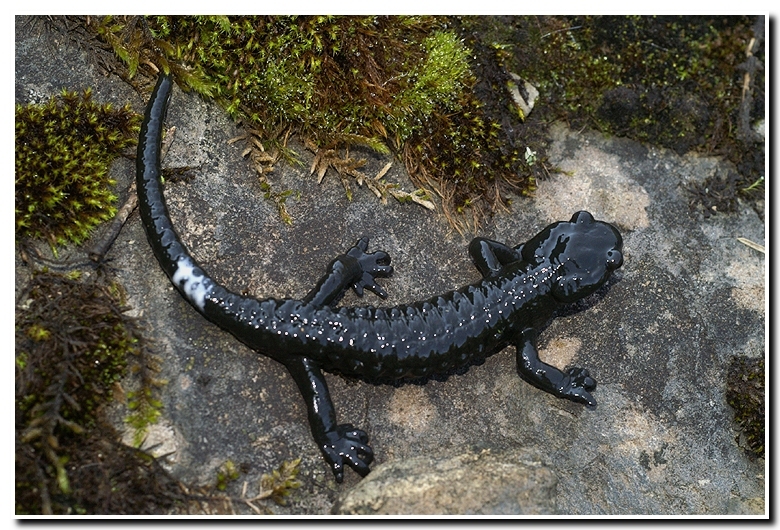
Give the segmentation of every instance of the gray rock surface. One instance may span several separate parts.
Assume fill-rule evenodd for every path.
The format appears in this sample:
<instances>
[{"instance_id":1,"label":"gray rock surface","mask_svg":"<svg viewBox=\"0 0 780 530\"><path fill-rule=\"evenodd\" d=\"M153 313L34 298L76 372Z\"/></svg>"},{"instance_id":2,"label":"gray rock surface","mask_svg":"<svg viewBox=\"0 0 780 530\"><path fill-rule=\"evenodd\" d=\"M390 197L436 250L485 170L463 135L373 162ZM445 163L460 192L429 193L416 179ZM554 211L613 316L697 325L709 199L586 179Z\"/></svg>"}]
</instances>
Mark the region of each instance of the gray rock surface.
<instances>
[{"instance_id":1,"label":"gray rock surface","mask_svg":"<svg viewBox=\"0 0 780 530\"><path fill-rule=\"evenodd\" d=\"M278 513L400 513L412 506L421 513L695 514L765 514L765 461L749 459L738 445L725 395L728 363L732 355L762 356L765 344L764 255L737 242L737 236L764 243L764 222L746 205L737 214L704 216L689 211L684 184L705 179L725 163L715 158L675 153L617 138L553 127L551 160L567 172L540 183L535 199L517 199L511 211L497 215L478 234L517 245L548 224L583 208L619 227L625 239L625 263L608 290L554 320L540 336L540 357L560 367L575 364L588 367L598 382L596 410L552 397L522 382L517 375L511 347L464 374L422 385L376 386L331 375L328 381L340 418L368 431L377 458L366 480L349 471L343 485L336 485L309 434L304 405L284 367L252 351L206 321L175 293L150 252L137 214L131 217L109 254L136 314L143 320L163 362L165 416L148 436L176 477L193 484L214 483L218 467L228 459L241 466L242 476L228 490L238 496L245 481L250 496L256 493L259 478L285 460L301 457L301 486L287 507L272 507ZM371 248L389 251L396 269L393 278L381 281L391 295L385 303L369 293L363 301L350 292L342 304L397 304L431 296L478 279L465 251L470 238L452 232L440 214L393 202L383 206L364 188L349 202L337 177L329 174L320 186L307 172L313 156L301 148L302 167L279 166L271 178L276 190L299 189L302 198L288 202L294 225L282 225L273 205L266 201L240 145L226 142L240 131L217 106L175 88L167 124L178 127L165 166L199 166L191 180L168 184L166 194L174 223L195 256L213 276L233 290L261 297L303 296L316 281L329 261L364 235L372 236ZM16 101L45 100L60 89L93 87L96 101L130 102L140 112L146 102L117 77L103 77L76 47L16 26ZM133 162L119 160L112 170L122 191L133 179ZM386 177L409 191L414 189L397 161ZM367 174L376 173L390 159L365 152Z\"/></svg>"},{"instance_id":2,"label":"gray rock surface","mask_svg":"<svg viewBox=\"0 0 780 530\"><path fill-rule=\"evenodd\" d=\"M480 453L464 452L452 457L428 456L414 457L381 467L371 473L334 505L333 514L344 515L551 515L556 513L555 505L557 480L555 474L538 460L522 451L514 450L498 454L484 448Z\"/></svg>"}]
</instances>

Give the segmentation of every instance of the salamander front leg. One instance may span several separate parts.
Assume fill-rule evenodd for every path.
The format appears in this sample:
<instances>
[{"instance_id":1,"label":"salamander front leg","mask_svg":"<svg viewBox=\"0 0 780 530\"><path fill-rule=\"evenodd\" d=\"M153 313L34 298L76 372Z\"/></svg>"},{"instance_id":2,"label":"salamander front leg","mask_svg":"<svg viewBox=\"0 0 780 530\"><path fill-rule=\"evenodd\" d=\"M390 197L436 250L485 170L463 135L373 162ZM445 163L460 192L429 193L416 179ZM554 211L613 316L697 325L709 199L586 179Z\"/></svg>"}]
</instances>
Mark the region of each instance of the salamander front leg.
<instances>
[{"instance_id":1,"label":"salamander front leg","mask_svg":"<svg viewBox=\"0 0 780 530\"><path fill-rule=\"evenodd\" d=\"M337 425L335 410L331 400L326 382L320 369L314 361L305 357L300 357L285 363L299 388L307 405L309 422L312 434L324 457L330 466L338 483L343 482L344 468L346 464L361 476L366 476L370 471L369 466L373 459L373 450L368 445L368 435L363 431L355 428L350 424Z\"/></svg>"},{"instance_id":2,"label":"salamander front leg","mask_svg":"<svg viewBox=\"0 0 780 530\"><path fill-rule=\"evenodd\" d=\"M304 298L304 302L313 304L316 308L336 304L351 286L358 295L362 297L364 288L370 290L382 298L386 298L387 294L381 286L376 283L375 278L380 277L389 277L392 273L391 258L386 252L380 251L369 253L367 251L369 238L365 237L360 240L344 254L339 256L330 263L326 275L322 277L312 291Z\"/></svg>"},{"instance_id":3,"label":"salamander front leg","mask_svg":"<svg viewBox=\"0 0 780 530\"><path fill-rule=\"evenodd\" d=\"M596 381L591 378L587 369L575 367L565 373L555 367L542 362L539 358L535 344L537 333L533 328L526 328L516 343L517 367L519 375L527 382L540 389L559 397L592 406L596 406L596 402L589 392L596 388Z\"/></svg>"},{"instance_id":4,"label":"salamander front leg","mask_svg":"<svg viewBox=\"0 0 780 530\"><path fill-rule=\"evenodd\" d=\"M484 277L489 277L497 275L502 267L521 259L520 252L516 249L499 242L479 237L473 239L469 245L469 252L473 262Z\"/></svg>"}]
</instances>

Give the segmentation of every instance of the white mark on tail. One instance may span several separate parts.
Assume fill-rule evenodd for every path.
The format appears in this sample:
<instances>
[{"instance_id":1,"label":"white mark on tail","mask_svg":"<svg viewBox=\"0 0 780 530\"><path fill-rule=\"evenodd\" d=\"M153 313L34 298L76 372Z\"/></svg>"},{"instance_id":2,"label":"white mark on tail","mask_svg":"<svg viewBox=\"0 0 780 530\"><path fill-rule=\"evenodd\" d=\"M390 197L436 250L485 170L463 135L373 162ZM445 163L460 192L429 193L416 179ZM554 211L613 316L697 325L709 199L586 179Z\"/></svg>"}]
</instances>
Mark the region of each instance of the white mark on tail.
<instances>
[{"instance_id":1,"label":"white mark on tail","mask_svg":"<svg viewBox=\"0 0 780 530\"><path fill-rule=\"evenodd\" d=\"M177 268L172 277L173 282L187 298L197 306L203 312L205 304L205 299L211 292L213 287L212 282L199 270L196 274L196 267L193 261L188 257L180 257L177 262Z\"/></svg>"}]
</instances>

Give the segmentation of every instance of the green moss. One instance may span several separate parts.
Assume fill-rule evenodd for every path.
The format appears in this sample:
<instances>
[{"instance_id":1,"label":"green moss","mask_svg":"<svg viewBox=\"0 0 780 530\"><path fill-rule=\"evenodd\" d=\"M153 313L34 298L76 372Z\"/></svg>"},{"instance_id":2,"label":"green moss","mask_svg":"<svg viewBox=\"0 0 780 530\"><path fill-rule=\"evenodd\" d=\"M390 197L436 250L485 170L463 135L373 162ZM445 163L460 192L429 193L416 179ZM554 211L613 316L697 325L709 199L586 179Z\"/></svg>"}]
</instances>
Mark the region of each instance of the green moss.
<instances>
[{"instance_id":1,"label":"green moss","mask_svg":"<svg viewBox=\"0 0 780 530\"><path fill-rule=\"evenodd\" d=\"M281 465L270 473L264 473L259 482L259 491L251 497L247 496L247 490L248 482L244 481L241 496L233 496L225 494L232 483L239 479L242 473L246 473L250 467L246 464L237 465L230 458L218 468L216 480L214 484L206 488L201 488L202 499L210 499L214 501L240 502L251 508L254 513L262 515L273 515L274 513L264 501L270 500L281 506L286 505L287 499L301 484L297 477L299 473L301 458L290 461L283 461Z\"/></svg>"},{"instance_id":2,"label":"green moss","mask_svg":"<svg viewBox=\"0 0 780 530\"><path fill-rule=\"evenodd\" d=\"M46 328L39 324L33 324L27 329L26 333L29 337L38 342L47 340L51 337L51 333Z\"/></svg>"},{"instance_id":3,"label":"green moss","mask_svg":"<svg viewBox=\"0 0 780 530\"><path fill-rule=\"evenodd\" d=\"M260 498L269 498L279 505L286 505L286 497L290 496L295 489L299 488L301 484L297 477L298 473L299 475L301 458L290 461L284 461L277 469L273 470L271 474L263 474L261 481L261 491Z\"/></svg>"},{"instance_id":4,"label":"green moss","mask_svg":"<svg viewBox=\"0 0 780 530\"><path fill-rule=\"evenodd\" d=\"M264 131L271 131L278 126L291 126L303 136L312 137L322 146L340 140L339 134L362 136L368 139L383 137L380 124L397 110L391 108L393 96L419 80L410 76L411 64L419 69L421 64L430 65L426 58L439 52L428 33L437 25L430 17L189 17L161 17L146 19L151 32L156 38L167 41L175 52L158 54L166 63L185 65L202 74L203 82L213 87L214 97L223 103L232 116L249 120ZM197 90L191 79L177 77L183 85ZM431 67L421 69L434 76ZM421 43L428 38L427 47ZM429 76L423 83L433 81ZM444 82L457 83L457 79Z\"/></svg>"},{"instance_id":5,"label":"green moss","mask_svg":"<svg viewBox=\"0 0 780 530\"><path fill-rule=\"evenodd\" d=\"M80 93L64 91L44 105L16 105L15 202L17 240L26 237L46 239L52 245L82 242L97 224L114 216L116 198L110 190L114 183L108 176L109 164L122 150L136 143L140 118L127 107L115 110L110 104L100 105L92 101L91 91Z\"/></svg>"},{"instance_id":6,"label":"green moss","mask_svg":"<svg viewBox=\"0 0 780 530\"><path fill-rule=\"evenodd\" d=\"M747 67L746 51L753 36L763 40L763 29L757 30L756 17L737 16L568 16L564 17L519 17L512 20L514 30L503 35L517 43L510 61L513 68L539 87L538 113L546 119L563 119L576 129L586 126L672 149L681 155L691 150L724 155L737 165L740 177L736 188L747 188L765 175L763 146L743 130L746 126L741 117L756 119L764 116L764 72L760 66L751 71L753 86L752 105L745 109L743 86ZM759 66L764 60L764 48L760 44L754 51ZM747 197L751 200L763 196L763 185L756 194Z\"/></svg>"},{"instance_id":7,"label":"green moss","mask_svg":"<svg viewBox=\"0 0 780 530\"><path fill-rule=\"evenodd\" d=\"M462 82L470 75L468 59L468 51L452 32L439 31L421 41L426 57L418 64L409 65L409 72L405 74L409 80L404 87L395 95L390 103L391 112L388 121L389 128L396 133L396 142L400 144L407 141L413 134L421 131L425 122L430 120L435 111L457 112L460 108L458 99L463 92Z\"/></svg>"},{"instance_id":8,"label":"green moss","mask_svg":"<svg viewBox=\"0 0 780 530\"><path fill-rule=\"evenodd\" d=\"M739 189L746 189L765 176L763 151L744 129L750 117L763 116L763 45L754 48L758 68L745 67L745 50L751 37L763 38L763 29L754 29L755 17L635 16L406 17L292 17L84 17L81 23L107 41L128 67L129 76L140 70L153 74L147 63L173 73L180 86L217 99L231 114L257 133L273 156L266 154L260 172L263 183L279 153L291 162L299 158L285 146L293 134L323 150L366 147L383 152L390 150L403 162L416 185L437 191L447 215L468 214L476 219L507 203L507 190L527 195L549 173L545 151L546 126L553 120L565 120L575 129L586 126L675 149L679 153L695 150L723 154L737 165L740 176ZM540 95L530 117L512 106L507 87L517 85L510 72L538 87ZM745 105L742 91L743 74L750 69L754 88L751 105ZM764 193L760 183L746 197L758 200Z\"/></svg>"},{"instance_id":9,"label":"green moss","mask_svg":"<svg viewBox=\"0 0 780 530\"><path fill-rule=\"evenodd\" d=\"M109 42L133 73L135 65L149 61L174 74L180 85L214 98L260 137L266 150L291 155L284 150L289 135L296 135L317 152L364 147L383 153L394 151L418 186L431 186L442 195L446 214L470 204L481 204L479 215L491 212L507 188L529 192L535 183L495 119L487 116L482 102L474 95L473 53L446 17L317 16L295 17L262 16L244 17L205 16L186 17L146 17L141 24L134 18L107 18L91 22L93 30ZM363 176L353 173L339 175L350 176L360 182ZM417 190L411 196L423 196L426 192ZM264 181L267 168L258 170ZM389 192L380 190L381 199Z\"/></svg>"},{"instance_id":10,"label":"green moss","mask_svg":"<svg viewBox=\"0 0 780 530\"><path fill-rule=\"evenodd\" d=\"M225 491L229 483L238 479L240 475L237 467L232 460L227 460L220 468L217 473L216 489L220 491Z\"/></svg>"},{"instance_id":11,"label":"green moss","mask_svg":"<svg viewBox=\"0 0 780 530\"><path fill-rule=\"evenodd\" d=\"M554 113L611 131L685 150L678 142L691 131L683 111L674 106L686 106L685 99L696 98L714 104L728 116L733 114L738 104L739 84L734 82L735 70L745 53L745 47L752 33L750 20L744 17L705 18L701 17L595 16L579 17L542 17L537 31L529 35L529 40L540 46L538 56L524 59L525 73L537 81L543 97L555 103ZM631 92L634 101L622 101L622 116L617 108L602 108L605 103L609 106L609 93L619 87ZM705 118L704 126L715 125Z\"/></svg>"},{"instance_id":12,"label":"green moss","mask_svg":"<svg viewBox=\"0 0 780 530\"><path fill-rule=\"evenodd\" d=\"M136 348L137 340L122 314L117 302L105 288L51 273L40 273L35 276L29 288L29 308L17 311L17 347L22 347L27 359L24 368L29 377L24 380L29 387L23 390L20 397L24 403L18 403L23 414L29 414L33 421L50 412L51 400L62 394L69 397L56 405L56 416L87 427L93 423L95 410L109 396L113 385L125 375L127 364L127 355Z\"/></svg>"},{"instance_id":13,"label":"green moss","mask_svg":"<svg viewBox=\"0 0 780 530\"><path fill-rule=\"evenodd\" d=\"M20 352L18 353L17 353L15 358L16 366L18 369L23 370L26 368L27 364L27 359L28 357L26 352Z\"/></svg>"},{"instance_id":14,"label":"green moss","mask_svg":"<svg viewBox=\"0 0 780 530\"><path fill-rule=\"evenodd\" d=\"M744 446L748 452L754 456L763 457L765 452L765 364L764 359L751 359L743 357L736 357L732 360L729 370L726 397L729 404L734 410L734 420L741 434L738 440L742 439L744 443L739 444Z\"/></svg>"},{"instance_id":15,"label":"green moss","mask_svg":"<svg viewBox=\"0 0 780 530\"><path fill-rule=\"evenodd\" d=\"M133 429L133 447L140 447L144 441L148 431L149 427L157 422L161 416L163 405L159 399L156 399L150 386L146 386L134 392L128 392L127 397L127 404L130 414L125 418L125 422Z\"/></svg>"}]
</instances>

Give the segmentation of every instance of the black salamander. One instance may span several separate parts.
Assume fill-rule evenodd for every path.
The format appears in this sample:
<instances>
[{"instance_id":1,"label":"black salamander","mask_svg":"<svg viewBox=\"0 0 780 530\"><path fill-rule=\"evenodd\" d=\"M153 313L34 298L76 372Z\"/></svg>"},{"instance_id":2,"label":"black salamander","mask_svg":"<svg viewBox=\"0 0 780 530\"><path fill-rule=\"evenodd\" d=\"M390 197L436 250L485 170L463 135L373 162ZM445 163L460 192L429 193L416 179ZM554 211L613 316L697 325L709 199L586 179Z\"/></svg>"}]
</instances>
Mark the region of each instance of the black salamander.
<instances>
[{"instance_id":1,"label":"black salamander","mask_svg":"<svg viewBox=\"0 0 780 530\"><path fill-rule=\"evenodd\" d=\"M256 299L235 294L215 281L193 259L172 226L162 191L160 151L163 123L172 88L171 77L161 74L148 104L140 132L137 161L137 188L141 220L156 258L177 289L199 313L253 349L285 364L306 401L312 435L338 481L342 482L345 464L364 477L374 456L366 433L348 424L338 424L322 370L373 380L397 380L450 372L513 344L516 349L518 373L525 381L556 396L595 406L591 392L597 384L586 369L574 367L564 372L539 360L535 345L537 333L560 305L574 302L594 293L623 262L621 234L610 224L597 221L586 211L575 213L570 221L553 223L524 244L513 247L483 238L474 238L469 247L470 255L482 275L482 280L425 301L388 308L335 306L350 287L362 296L365 288L385 299L386 293L374 279L391 275L390 257L384 251L368 252L368 238L364 238L329 264L327 273L303 299Z\"/></svg>"}]
</instances>

